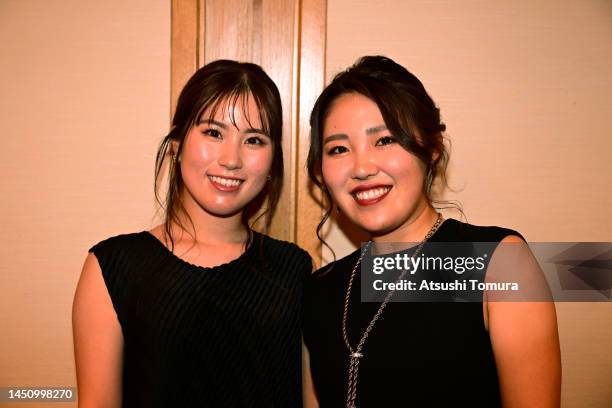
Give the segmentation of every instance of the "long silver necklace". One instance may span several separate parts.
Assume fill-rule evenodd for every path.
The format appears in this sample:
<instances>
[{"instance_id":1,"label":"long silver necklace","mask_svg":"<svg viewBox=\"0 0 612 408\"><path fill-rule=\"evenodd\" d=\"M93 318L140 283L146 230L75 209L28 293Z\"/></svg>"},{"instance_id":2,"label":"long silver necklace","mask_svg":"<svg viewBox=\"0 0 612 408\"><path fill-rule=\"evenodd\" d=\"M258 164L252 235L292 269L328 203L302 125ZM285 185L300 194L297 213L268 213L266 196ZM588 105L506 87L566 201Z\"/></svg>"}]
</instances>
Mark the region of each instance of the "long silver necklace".
<instances>
[{"instance_id":1,"label":"long silver necklace","mask_svg":"<svg viewBox=\"0 0 612 408\"><path fill-rule=\"evenodd\" d=\"M365 342L377 321L380 317L388 302L395 292L395 290L390 290L383 301L372 319L361 337L355 349L354 350L350 344L347 333L347 326L349 301L354 279L357 269L361 263L364 255L372 243L368 242L363 248L359 257L351 273L344 301L344 306L342 322L342 333L345 344L349 352L349 364L347 386L346 408L356 408L357 384L360 360L364 357L363 348ZM424 238L419 244L412 257L418 257L425 242L431 238L443 221L442 215L439 212L436 221ZM399 275L398 281L404 277L407 271L405 270Z\"/></svg>"}]
</instances>

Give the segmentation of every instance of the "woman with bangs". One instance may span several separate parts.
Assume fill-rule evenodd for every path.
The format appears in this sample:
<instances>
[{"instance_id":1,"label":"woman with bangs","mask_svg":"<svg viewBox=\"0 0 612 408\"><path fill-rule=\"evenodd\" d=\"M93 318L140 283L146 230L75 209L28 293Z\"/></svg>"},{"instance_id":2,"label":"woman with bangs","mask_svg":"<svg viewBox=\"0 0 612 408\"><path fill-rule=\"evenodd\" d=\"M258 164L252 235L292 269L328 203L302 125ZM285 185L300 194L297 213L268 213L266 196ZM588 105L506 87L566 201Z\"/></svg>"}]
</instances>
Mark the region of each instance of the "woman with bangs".
<instances>
[{"instance_id":1,"label":"woman with bangs","mask_svg":"<svg viewBox=\"0 0 612 408\"><path fill-rule=\"evenodd\" d=\"M279 197L283 181L282 114L280 95L274 83L260 67L254 64L220 60L206 65L193 75L180 94L170 132L159 146L155 168L155 194L165 211L164 223L150 230L116 236L103 241L90 248L76 291L73 308L73 323L79 407L295 407L301 405L301 377L300 322L303 277L311 272L312 264L308 254L293 244L276 240L252 230L248 221L265 205L266 230ZM167 191L164 199L159 198L158 191L167 172Z\"/></svg>"},{"instance_id":2,"label":"woman with bangs","mask_svg":"<svg viewBox=\"0 0 612 408\"><path fill-rule=\"evenodd\" d=\"M522 272L538 284L546 295L548 290L521 235L515 231L498 227L481 227L442 217L436 208L433 186L445 187L448 157L439 110L419 80L402 66L384 56L362 57L355 65L337 75L318 98L311 115L311 142L308 160L309 177L320 188L329 205L318 229L318 233L334 207L346 219L368 235L370 241L364 247L316 272L306 285L304 315L305 369L305 396L308 406L359 408L383 407L558 407L560 403L561 364L554 304L549 301L501 302L485 291L466 301L454 292L446 293L434 301L392 302L398 295L392 287L376 302L362 302L360 265L366 265L366 255L375 246L393 243L415 243L403 252L417 259L426 252L425 243L458 243L471 250L473 243L487 243L494 251L483 279L490 280L493 273L505 272L506 261L519 262L520 267L509 273ZM437 271L417 270L415 276L426 278L440 276ZM500 243L515 249L503 251ZM504 252L510 252L512 256L504 259Z\"/></svg>"}]
</instances>

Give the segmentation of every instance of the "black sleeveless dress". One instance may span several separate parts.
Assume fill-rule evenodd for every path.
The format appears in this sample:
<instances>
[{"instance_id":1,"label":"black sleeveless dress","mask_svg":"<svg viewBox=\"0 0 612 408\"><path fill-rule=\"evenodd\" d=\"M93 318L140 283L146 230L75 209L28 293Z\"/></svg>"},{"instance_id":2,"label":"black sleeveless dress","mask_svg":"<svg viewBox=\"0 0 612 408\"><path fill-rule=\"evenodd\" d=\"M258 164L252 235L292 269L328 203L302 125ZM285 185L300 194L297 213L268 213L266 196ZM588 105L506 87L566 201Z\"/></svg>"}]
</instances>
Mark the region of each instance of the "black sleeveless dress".
<instances>
[{"instance_id":1,"label":"black sleeveless dress","mask_svg":"<svg viewBox=\"0 0 612 408\"><path fill-rule=\"evenodd\" d=\"M110 238L97 244L90 250L97 258L124 335L123 376L123 407L301 407L301 310L304 278L311 273L312 264L309 255L295 245L255 233L252 244L239 259L217 267L205 268L189 264L176 256L147 231Z\"/></svg>"},{"instance_id":2,"label":"black sleeveless dress","mask_svg":"<svg viewBox=\"0 0 612 408\"><path fill-rule=\"evenodd\" d=\"M484 326L482 302L457 303L429 302L391 303L386 307L366 341L363 350L364 356L360 362L356 406L360 408L391 407L501 407L501 401L495 362L489 336ZM321 408L346 406L346 398L349 354L343 340L341 331L344 300L349 276L360 255L359 250L335 262L329 272L323 273L327 267L316 273L308 280L305 290L304 323L304 340L309 351L312 376ZM448 218L432 237L429 242L498 242L508 235L521 235L514 231L497 227L478 227ZM354 349L381 303L361 303L360 280L357 272L351 293L346 332Z\"/></svg>"}]
</instances>

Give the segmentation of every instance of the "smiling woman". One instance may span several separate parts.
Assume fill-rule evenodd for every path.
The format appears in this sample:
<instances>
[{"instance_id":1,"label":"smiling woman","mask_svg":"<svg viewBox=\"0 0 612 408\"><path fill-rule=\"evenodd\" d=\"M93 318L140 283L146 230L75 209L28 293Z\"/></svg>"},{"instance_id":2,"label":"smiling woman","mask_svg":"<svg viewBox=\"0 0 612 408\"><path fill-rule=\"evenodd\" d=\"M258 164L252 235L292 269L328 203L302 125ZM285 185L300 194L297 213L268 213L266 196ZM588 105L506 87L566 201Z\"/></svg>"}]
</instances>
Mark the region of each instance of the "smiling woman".
<instances>
[{"instance_id":1,"label":"smiling woman","mask_svg":"<svg viewBox=\"0 0 612 408\"><path fill-rule=\"evenodd\" d=\"M329 201L329 206L319 226L319 231L335 205L351 223L369 235L371 243L315 273L306 286L304 320L305 361L309 361L304 390L309 401L315 399L324 407L379 407L413 406L444 407L558 407L560 397L560 357L554 305L548 302L488 302L490 285L485 285L474 301L452 303L453 298L443 298L443 302L391 302L404 274L385 287L385 296L377 302L362 302L359 289L364 279L359 272L362 264L369 273L365 255L371 246L395 243L412 248L400 254L417 258L426 255L425 242L462 243L460 256L470 255L475 243L489 242L496 254L487 264L489 271L499 271L505 264L498 261L498 243L513 243L524 249L522 237L515 231L498 227L479 227L451 219L445 220L435 207L432 185L436 182L443 188L448 157L443 141L444 126L438 109L419 80L404 68L386 57L362 57L354 66L337 75L319 97L311 115L311 144L308 159L309 176ZM416 275L424 282L439 277L439 271L424 271L422 266ZM530 250L525 249L519 254L530 260Z\"/></svg>"},{"instance_id":2,"label":"smiling woman","mask_svg":"<svg viewBox=\"0 0 612 408\"><path fill-rule=\"evenodd\" d=\"M205 174L212 183L211 177L225 178L226 182L217 178L217 185L240 182L239 194L225 197L236 204L235 208L225 208L226 213L239 212L242 223L246 225L249 219L261 206L263 201L267 199L266 226L268 226L279 198L283 182L282 125L282 109L279 92L273 82L256 64L245 64L234 66L235 62L221 60L209 64L195 73L185 86L179 97L170 132L162 142L157 154L155 184L157 193L162 176L161 172L168 156L172 157L168 177L168 188L165 199L166 217L163 230L165 240L174 246L174 236L171 232L172 225L180 226L183 233L197 234L193 227L191 217L201 213L185 211L184 205L193 204L192 189L212 187L206 183L200 185L201 175ZM244 187L236 174L254 170L253 176ZM189 162L187 167L182 162L183 158ZM192 186L184 188L188 182Z\"/></svg>"},{"instance_id":3,"label":"smiling woman","mask_svg":"<svg viewBox=\"0 0 612 408\"><path fill-rule=\"evenodd\" d=\"M171 130L161 143L156 162L156 193L161 183L163 170L167 168L168 188L165 200L165 222L151 230L112 237L92 247L86 259L74 299L73 322L79 401L79 407L238 406L293 407L301 405L300 377L301 373L300 320L303 279L313 269L309 254L295 246L252 231L248 221L265 200L268 222L279 197L283 173L281 141L282 117L280 96L275 85L258 65L221 60L204 66L188 81L179 98Z\"/></svg>"}]
</instances>

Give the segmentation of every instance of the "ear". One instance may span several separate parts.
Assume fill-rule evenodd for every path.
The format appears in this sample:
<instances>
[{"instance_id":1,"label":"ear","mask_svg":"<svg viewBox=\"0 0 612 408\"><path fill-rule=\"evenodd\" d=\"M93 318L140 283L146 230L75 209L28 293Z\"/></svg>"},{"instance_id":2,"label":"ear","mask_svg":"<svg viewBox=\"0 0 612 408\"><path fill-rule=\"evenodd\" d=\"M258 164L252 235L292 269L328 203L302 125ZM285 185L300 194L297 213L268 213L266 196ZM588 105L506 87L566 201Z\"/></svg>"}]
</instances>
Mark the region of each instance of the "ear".
<instances>
[{"instance_id":1,"label":"ear","mask_svg":"<svg viewBox=\"0 0 612 408\"><path fill-rule=\"evenodd\" d=\"M170 148L168 151L172 156L176 155L178 152L179 144L177 140L171 140L170 143Z\"/></svg>"},{"instance_id":2,"label":"ear","mask_svg":"<svg viewBox=\"0 0 612 408\"><path fill-rule=\"evenodd\" d=\"M433 163L437 162L440 156L440 152L437 150L433 152L432 157L432 163Z\"/></svg>"},{"instance_id":3,"label":"ear","mask_svg":"<svg viewBox=\"0 0 612 408\"><path fill-rule=\"evenodd\" d=\"M432 152L431 161L430 163L437 163L440 157L441 153L439 148L437 148Z\"/></svg>"}]
</instances>

